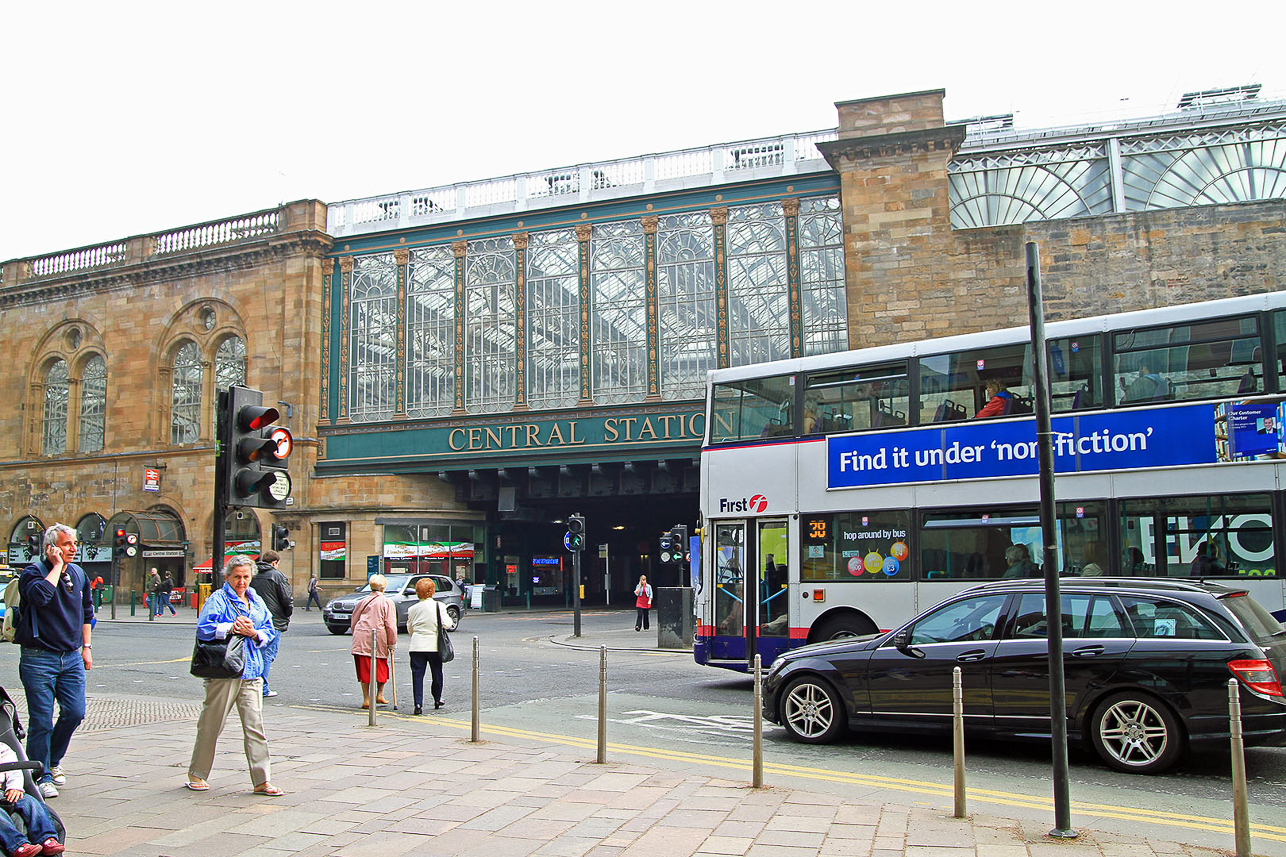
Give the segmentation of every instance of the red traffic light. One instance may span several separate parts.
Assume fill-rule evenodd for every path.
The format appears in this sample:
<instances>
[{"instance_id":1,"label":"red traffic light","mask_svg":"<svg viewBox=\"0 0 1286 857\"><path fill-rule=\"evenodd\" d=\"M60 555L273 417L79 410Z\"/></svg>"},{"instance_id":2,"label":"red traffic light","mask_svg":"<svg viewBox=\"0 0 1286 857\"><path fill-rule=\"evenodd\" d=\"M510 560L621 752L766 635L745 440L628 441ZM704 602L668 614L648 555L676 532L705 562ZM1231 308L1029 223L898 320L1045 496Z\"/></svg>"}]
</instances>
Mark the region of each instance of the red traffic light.
<instances>
[{"instance_id":1,"label":"red traffic light","mask_svg":"<svg viewBox=\"0 0 1286 857\"><path fill-rule=\"evenodd\" d=\"M278 419L279 413L277 409L270 407L247 405L241 407L237 414L237 422L241 431L256 431L268 427Z\"/></svg>"}]
</instances>

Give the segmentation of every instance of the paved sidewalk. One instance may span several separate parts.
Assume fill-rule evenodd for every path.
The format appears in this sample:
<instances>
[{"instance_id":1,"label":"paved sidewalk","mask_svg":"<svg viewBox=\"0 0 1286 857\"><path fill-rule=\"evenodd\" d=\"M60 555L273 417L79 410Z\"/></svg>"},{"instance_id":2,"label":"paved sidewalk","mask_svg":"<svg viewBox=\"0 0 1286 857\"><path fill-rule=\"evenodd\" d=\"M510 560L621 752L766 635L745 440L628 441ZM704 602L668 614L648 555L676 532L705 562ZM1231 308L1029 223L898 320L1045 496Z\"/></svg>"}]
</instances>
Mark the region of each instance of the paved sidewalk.
<instances>
[{"instance_id":1,"label":"paved sidewalk","mask_svg":"<svg viewBox=\"0 0 1286 857\"><path fill-rule=\"evenodd\" d=\"M196 702L97 694L67 758L68 784L52 803L69 827L69 854L193 857L256 857L433 854L499 857L603 855L637 857L844 855L848 857L1046 857L1122 857L1132 855L1218 855L1225 851L1085 829L1075 842L1048 839L1048 826L979 814L959 821L932 809L833 796L780 787L755 790L740 782L700 773L663 771L620 758L594 765L592 744L583 750L487 735L478 745L469 742L468 712L448 709L425 718L381 713L378 728L369 728L365 713L267 705L264 713L273 755L273 782L288 793L276 799L252 796L235 715L222 736L209 793L192 793L182 787L195 732Z\"/></svg>"}]
</instances>

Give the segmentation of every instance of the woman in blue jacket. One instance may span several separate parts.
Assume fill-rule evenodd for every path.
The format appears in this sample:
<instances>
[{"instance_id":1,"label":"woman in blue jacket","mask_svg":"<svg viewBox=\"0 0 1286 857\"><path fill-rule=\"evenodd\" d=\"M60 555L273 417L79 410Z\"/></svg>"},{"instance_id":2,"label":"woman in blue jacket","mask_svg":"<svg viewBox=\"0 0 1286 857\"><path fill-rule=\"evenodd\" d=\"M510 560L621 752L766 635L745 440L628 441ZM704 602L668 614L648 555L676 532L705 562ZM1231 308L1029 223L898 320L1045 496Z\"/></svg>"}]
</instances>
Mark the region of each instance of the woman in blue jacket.
<instances>
[{"instance_id":1,"label":"woman in blue jacket","mask_svg":"<svg viewBox=\"0 0 1286 857\"><path fill-rule=\"evenodd\" d=\"M207 779L212 767L218 738L234 705L238 710L244 734L244 743L255 795L278 796L285 793L270 783L270 756L262 721L262 676L264 672L263 648L277 635L265 602L248 586L256 568L254 561L246 556L232 556L225 563L223 586L206 600L198 619L197 638L204 640L224 640L234 633L246 637L245 668L240 678L204 679L205 700L198 722L196 741L188 772L187 788L196 791L209 790Z\"/></svg>"}]
</instances>

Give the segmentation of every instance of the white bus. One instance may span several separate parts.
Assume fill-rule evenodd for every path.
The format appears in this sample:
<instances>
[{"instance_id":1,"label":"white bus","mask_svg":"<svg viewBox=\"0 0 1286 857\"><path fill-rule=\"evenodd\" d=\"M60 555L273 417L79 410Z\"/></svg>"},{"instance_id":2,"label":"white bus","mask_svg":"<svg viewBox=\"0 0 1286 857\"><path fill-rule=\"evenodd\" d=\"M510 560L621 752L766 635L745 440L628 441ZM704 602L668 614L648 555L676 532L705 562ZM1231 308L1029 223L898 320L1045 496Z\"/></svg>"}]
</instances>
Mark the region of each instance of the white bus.
<instances>
[{"instance_id":1,"label":"white bus","mask_svg":"<svg viewBox=\"0 0 1286 857\"><path fill-rule=\"evenodd\" d=\"M697 662L744 671L757 652L767 666L782 650L808 642L885 630L982 579L1043 574L1028 328L1014 328L715 371L710 374L701 473L702 550L695 653ZM1286 540L1286 291L1049 324L1046 328L1055 449L1058 573L1233 578L1273 612L1286 602L1276 560Z\"/></svg>"}]
</instances>

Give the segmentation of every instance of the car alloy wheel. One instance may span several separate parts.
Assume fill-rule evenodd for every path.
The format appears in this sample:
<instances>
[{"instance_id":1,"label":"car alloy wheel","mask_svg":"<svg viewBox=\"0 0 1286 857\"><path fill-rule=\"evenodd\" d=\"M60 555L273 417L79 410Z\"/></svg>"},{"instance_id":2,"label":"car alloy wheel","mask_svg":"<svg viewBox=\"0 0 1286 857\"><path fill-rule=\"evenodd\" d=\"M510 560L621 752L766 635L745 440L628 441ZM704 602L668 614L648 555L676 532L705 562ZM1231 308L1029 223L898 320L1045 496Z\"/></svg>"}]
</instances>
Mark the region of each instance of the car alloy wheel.
<instances>
[{"instance_id":1,"label":"car alloy wheel","mask_svg":"<svg viewBox=\"0 0 1286 857\"><path fill-rule=\"evenodd\" d=\"M447 607L447 612L454 623L458 623L460 618L460 610L456 606L452 605Z\"/></svg>"},{"instance_id":2,"label":"car alloy wheel","mask_svg":"<svg viewBox=\"0 0 1286 857\"><path fill-rule=\"evenodd\" d=\"M833 689L824 680L811 676L804 676L794 680L787 685L782 697L782 712L781 722L793 739L806 743L828 743L835 740L845 729L845 715L842 703Z\"/></svg>"},{"instance_id":3,"label":"car alloy wheel","mask_svg":"<svg viewBox=\"0 0 1286 857\"><path fill-rule=\"evenodd\" d=\"M1170 767L1177 759L1182 748L1182 734L1177 721L1167 708L1144 694L1130 693L1118 693L1107 698L1099 707L1093 722L1093 741L1097 751L1108 765L1120 771L1139 773L1158 773Z\"/></svg>"}]
</instances>

